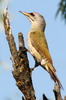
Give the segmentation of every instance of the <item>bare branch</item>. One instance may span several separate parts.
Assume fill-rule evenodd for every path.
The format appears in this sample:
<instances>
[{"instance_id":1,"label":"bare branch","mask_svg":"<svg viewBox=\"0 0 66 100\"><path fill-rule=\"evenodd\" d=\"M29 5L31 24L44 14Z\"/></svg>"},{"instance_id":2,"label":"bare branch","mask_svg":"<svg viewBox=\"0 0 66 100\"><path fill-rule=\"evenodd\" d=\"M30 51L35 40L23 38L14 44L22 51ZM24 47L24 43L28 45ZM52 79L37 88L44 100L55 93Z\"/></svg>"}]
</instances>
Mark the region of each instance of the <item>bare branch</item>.
<instances>
[{"instance_id":1,"label":"bare branch","mask_svg":"<svg viewBox=\"0 0 66 100\"><path fill-rule=\"evenodd\" d=\"M54 90L53 90L55 97L56 100L62 100L61 91L60 93L60 88L57 82L56 83L54 87Z\"/></svg>"},{"instance_id":2,"label":"bare branch","mask_svg":"<svg viewBox=\"0 0 66 100\"><path fill-rule=\"evenodd\" d=\"M10 26L9 18L8 13L8 8L6 8L3 15L3 19L5 31L7 41L8 41L9 46L12 57L13 62L14 66L18 66L19 62L18 55L15 42L14 43L14 38L12 34L12 32Z\"/></svg>"},{"instance_id":3,"label":"bare branch","mask_svg":"<svg viewBox=\"0 0 66 100\"><path fill-rule=\"evenodd\" d=\"M64 100L66 100L66 96L65 95Z\"/></svg>"},{"instance_id":4,"label":"bare branch","mask_svg":"<svg viewBox=\"0 0 66 100\"><path fill-rule=\"evenodd\" d=\"M26 52L24 52L24 39L22 34L20 33L18 34L19 44L19 52L18 52L20 63L21 66L19 68L21 69L17 69L20 71L20 75L19 75L17 80L16 78L17 82L17 85L21 91L22 91L25 96L26 99L29 100L35 100L35 98L36 100L35 95L32 83L31 75L31 71L30 70L28 61Z\"/></svg>"},{"instance_id":5,"label":"bare branch","mask_svg":"<svg viewBox=\"0 0 66 100\"><path fill-rule=\"evenodd\" d=\"M11 53L13 60L12 58L13 62L13 66L14 70L12 72L14 77L16 81L16 84L21 91L24 95L25 97L25 99L24 98L23 96L22 100L23 99L26 100L36 100L36 99L32 83L31 74L31 72L29 66L29 62L28 61L26 52L24 52L23 48L24 50L24 41L23 36L20 32L18 36L19 42L19 51L17 51L16 46L13 35L12 36L12 32L10 26L9 18L8 13L8 9L5 9L3 17L4 24L5 32L9 46Z\"/></svg>"}]
</instances>

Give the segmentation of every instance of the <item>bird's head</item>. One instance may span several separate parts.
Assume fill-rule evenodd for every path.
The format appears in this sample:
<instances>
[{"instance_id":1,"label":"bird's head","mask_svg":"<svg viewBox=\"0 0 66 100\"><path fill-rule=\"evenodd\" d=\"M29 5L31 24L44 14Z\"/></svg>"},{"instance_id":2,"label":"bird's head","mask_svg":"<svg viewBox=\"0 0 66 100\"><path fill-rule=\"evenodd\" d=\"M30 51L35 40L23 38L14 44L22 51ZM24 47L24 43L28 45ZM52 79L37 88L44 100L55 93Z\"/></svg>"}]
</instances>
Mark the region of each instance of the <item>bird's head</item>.
<instances>
[{"instance_id":1,"label":"bird's head","mask_svg":"<svg viewBox=\"0 0 66 100\"><path fill-rule=\"evenodd\" d=\"M35 28L42 28L42 30L44 30L46 25L45 21L43 16L38 13L34 12L30 13L25 13L27 12L18 11L27 17L32 24L33 28L35 25Z\"/></svg>"}]
</instances>

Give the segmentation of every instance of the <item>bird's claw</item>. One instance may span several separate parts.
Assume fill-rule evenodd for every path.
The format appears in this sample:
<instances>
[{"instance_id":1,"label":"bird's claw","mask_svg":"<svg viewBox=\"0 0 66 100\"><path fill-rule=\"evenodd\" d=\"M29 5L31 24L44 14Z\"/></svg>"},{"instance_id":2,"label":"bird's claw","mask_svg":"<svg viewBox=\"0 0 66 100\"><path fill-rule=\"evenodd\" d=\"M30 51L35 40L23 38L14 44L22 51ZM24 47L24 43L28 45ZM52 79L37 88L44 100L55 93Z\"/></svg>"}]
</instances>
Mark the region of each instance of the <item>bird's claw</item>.
<instances>
[{"instance_id":1,"label":"bird's claw","mask_svg":"<svg viewBox=\"0 0 66 100\"><path fill-rule=\"evenodd\" d=\"M32 71L33 71L35 67L31 68L30 69L30 73L32 77Z\"/></svg>"},{"instance_id":2,"label":"bird's claw","mask_svg":"<svg viewBox=\"0 0 66 100\"><path fill-rule=\"evenodd\" d=\"M22 51L25 52L29 51L28 50L28 49L24 47Z\"/></svg>"},{"instance_id":3,"label":"bird's claw","mask_svg":"<svg viewBox=\"0 0 66 100\"><path fill-rule=\"evenodd\" d=\"M30 69L31 73L35 68L35 67L31 68Z\"/></svg>"}]
</instances>

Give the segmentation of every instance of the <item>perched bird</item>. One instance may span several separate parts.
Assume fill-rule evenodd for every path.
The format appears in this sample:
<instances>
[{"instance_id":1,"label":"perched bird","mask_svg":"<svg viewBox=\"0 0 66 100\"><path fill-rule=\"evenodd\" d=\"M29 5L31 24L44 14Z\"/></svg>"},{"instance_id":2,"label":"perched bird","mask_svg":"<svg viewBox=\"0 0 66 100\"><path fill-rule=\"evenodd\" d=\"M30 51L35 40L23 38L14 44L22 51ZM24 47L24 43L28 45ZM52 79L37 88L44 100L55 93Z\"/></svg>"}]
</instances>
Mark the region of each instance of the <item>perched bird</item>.
<instances>
[{"instance_id":1,"label":"perched bird","mask_svg":"<svg viewBox=\"0 0 66 100\"><path fill-rule=\"evenodd\" d=\"M56 71L53 65L53 64L49 51L47 43L46 38L44 33L46 25L44 17L38 13L35 12L29 13L19 11L26 16L29 20L31 23L31 28L28 34L28 43L29 51L34 58L35 58L36 64L35 66L41 65L50 75L52 79L53 79L55 83L57 82L61 88L62 86L57 76L56 75Z\"/></svg>"}]
</instances>

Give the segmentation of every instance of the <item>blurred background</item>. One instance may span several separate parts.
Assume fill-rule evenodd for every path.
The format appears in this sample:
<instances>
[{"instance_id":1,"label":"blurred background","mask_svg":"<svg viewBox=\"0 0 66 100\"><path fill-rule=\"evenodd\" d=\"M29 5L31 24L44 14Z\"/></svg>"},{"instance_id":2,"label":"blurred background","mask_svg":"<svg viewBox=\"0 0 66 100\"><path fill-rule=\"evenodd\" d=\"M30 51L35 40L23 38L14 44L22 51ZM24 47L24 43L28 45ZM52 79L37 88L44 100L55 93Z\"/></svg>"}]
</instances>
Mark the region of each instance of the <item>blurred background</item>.
<instances>
[{"instance_id":1,"label":"blurred background","mask_svg":"<svg viewBox=\"0 0 66 100\"><path fill-rule=\"evenodd\" d=\"M46 26L45 33L49 48L50 53L53 60L53 63L55 67L57 72L56 72L58 77L60 80L64 88L64 92L62 89L61 92L63 98L66 94L66 0L54 0L56 1L50 0L51 1L47 0L0 0L0 100L22 100L22 94L19 90L16 85L16 83L13 77L11 71L12 73L13 68L12 67L12 63L10 59L11 56L7 41L6 42L6 37L4 32L3 21L3 12L6 7L8 7L8 9L10 20L12 31L12 32L14 36L17 47L18 50L18 32L22 32L23 33L26 47L28 48L27 43L27 35L29 31L31 26L30 23L25 16L18 12L21 10L21 11L30 12L37 12L44 16L44 17L46 21ZM38 100L42 99L42 95L43 93L51 100L55 100L54 97L53 89L54 87L54 83L52 79L51 79L49 75L44 69L39 66L34 70L32 74L33 84L35 91L35 92L37 99ZM31 55L28 52L28 58L30 63L30 67L33 67L34 63L34 61Z\"/></svg>"}]
</instances>

